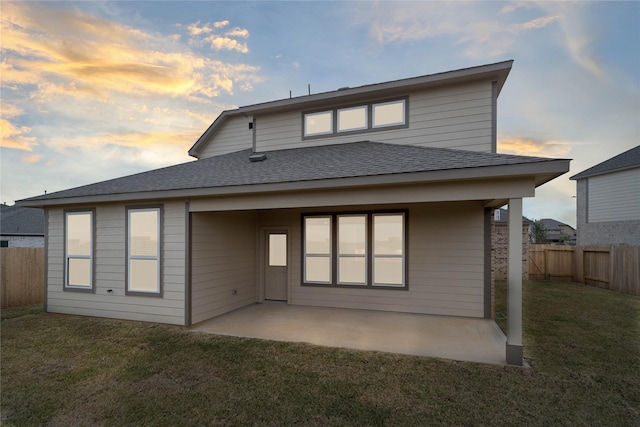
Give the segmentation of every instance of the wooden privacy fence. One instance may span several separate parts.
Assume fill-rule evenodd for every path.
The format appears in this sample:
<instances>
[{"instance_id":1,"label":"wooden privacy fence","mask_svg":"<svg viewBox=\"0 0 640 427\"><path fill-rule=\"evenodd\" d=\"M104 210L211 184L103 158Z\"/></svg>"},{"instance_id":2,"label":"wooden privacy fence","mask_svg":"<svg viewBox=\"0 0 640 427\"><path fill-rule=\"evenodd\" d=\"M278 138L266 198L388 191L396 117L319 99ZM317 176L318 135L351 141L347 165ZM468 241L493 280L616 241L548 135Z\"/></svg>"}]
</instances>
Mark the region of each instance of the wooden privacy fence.
<instances>
[{"instance_id":1,"label":"wooden privacy fence","mask_svg":"<svg viewBox=\"0 0 640 427\"><path fill-rule=\"evenodd\" d=\"M2 248L0 251L0 304L2 308L14 307L42 303L44 299L44 248Z\"/></svg>"},{"instance_id":2,"label":"wooden privacy fence","mask_svg":"<svg viewBox=\"0 0 640 427\"><path fill-rule=\"evenodd\" d=\"M636 246L618 245L595 247L548 245L529 245L529 280L544 280L571 281L636 295L640 295L640 247Z\"/></svg>"}]
</instances>

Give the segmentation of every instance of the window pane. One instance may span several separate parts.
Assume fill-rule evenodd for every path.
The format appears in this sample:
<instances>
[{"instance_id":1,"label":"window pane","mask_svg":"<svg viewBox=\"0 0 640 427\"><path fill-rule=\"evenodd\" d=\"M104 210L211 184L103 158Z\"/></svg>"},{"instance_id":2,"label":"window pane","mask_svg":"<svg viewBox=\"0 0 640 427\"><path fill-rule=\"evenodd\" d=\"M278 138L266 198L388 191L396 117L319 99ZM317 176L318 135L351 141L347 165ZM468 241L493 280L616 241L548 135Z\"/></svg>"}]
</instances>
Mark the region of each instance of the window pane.
<instances>
[{"instance_id":1,"label":"window pane","mask_svg":"<svg viewBox=\"0 0 640 427\"><path fill-rule=\"evenodd\" d=\"M405 123L405 104L403 100L377 104L373 104L373 126L378 127L396 125L400 125Z\"/></svg>"},{"instance_id":2,"label":"window pane","mask_svg":"<svg viewBox=\"0 0 640 427\"><path fill-rule=\"evenodd\" d=\"M131 259L129 265L129 289L132 291L143 291L158 292L158 260L149 260Z\"/></svg>"},{"instance_id":3,"label":"window pane","mask_svg":"<svg viewBox=\"0 0 640 427\"><path fill-rule=\"evenodd\" d=\"M91 259L68 258L68 281L67 286L85 287L90 288L91 286Z\"/></svg>"},{"instance_id":4,"label":"window pane","mask_svg":"<svg viewBox=\"0 0 640 427\"><path fill-rule=\"evenodd\" d=\"M366 279L366 266L365 257L339 257L338 275L339 273L338 282L342 284L347 283L351 283L364 284Z\"/></svg>"},{"instance_id":5,"label":"window pane","mask_svg":"<svg viewBox=\"0 0 640 427\"><path fill-rule=\"evenodd\" d=\"M339 250L339 254L366 254L366 216L362 215L362 216L338 216Z\"/></svg>"},{"instance_id":6,"label":"window pane","mask_svg":"<svg viewBox=\"0 0 640 427\"><path fill-rule=\"evenodd\" d=\"M328 217L319 217L315 218L309 217L305 217L305 254L330 254L331 242L331 219Z\"/></svg>"},{"instance_id":7,"label":"window pane","mask_svg":"<svg viewBox=\"0 0 640 427\"><path fill-rule=\"evenodd\" d=\"M129 211L130 217L129 227L130 241L130 256L158 256L158 233L159 209L153 209L151 210L143 210Z\"/></svg>"},{"instance_id":8,"label":"window pane","mask_svg":"<svg viewBox=\"0 0 640 427\"><path fill-rule=\"evenodd\" d=\"M381 285L379 284L390 285L403 285L403 262L402 258L382 258L376 257L374 260L374 284Z\"/></svg>"},{"instance_id":9,"label":"window pane","mask_svg":"<svg viewBox=\"0 0 640 427\"><path fill-rule=\"evenodd\" d=\"M92 214L87 212L82 213L67 213L67 255L91 256L91 243L92 227L91 220Z\"/></svg>"},{"instance_id":10,"label":"window pane","mask_svg":"<svg viewBox=\"0 0 640 427\"><path fill-rule=\"evenodd\" d=\"M325 257L305 257L305 282L331 282L331 273L330 260L329 255Z\"/></svg>"},{"instance_id":11,"label":"window pane","mask_svg":"<svg viewBox=\"0 0 640 427\"><path fill-rule=\"evenodd\" d=\"M269 234L269 266L287 266L287 234Z\"/></svg>"},{"instance_id":12,"label":"window pane","mask_svg":"<svg viewBox=\"0 0 640 427\"><path fill-rule=\"evenodd\" d=\"M322 134L333 133L333 111L324 112L305 114L304 133L305 136L309 136Z\"/></svg>"},{"instance_id":13,"label":"window pane","mask_svg":"<svg viewBox=\"0 0 640 427\"><path fill-rule=\"evenodd\" d=\"M338 110L338 132L346 131L363 129L367 129L367 107L365 106L351 108Z\"/></svg>"},{"instance_id":14,"label":"window pane","mask_svg":"<svg viewBox=\"0 0 640 427\"><path fill-rule=\"evenodd\" d=\"M374 255L403 255L403 241L404 237L403 226L404 219L403 215L374 215L373 219L374 239Z\"/></svg>"}]
</instances>

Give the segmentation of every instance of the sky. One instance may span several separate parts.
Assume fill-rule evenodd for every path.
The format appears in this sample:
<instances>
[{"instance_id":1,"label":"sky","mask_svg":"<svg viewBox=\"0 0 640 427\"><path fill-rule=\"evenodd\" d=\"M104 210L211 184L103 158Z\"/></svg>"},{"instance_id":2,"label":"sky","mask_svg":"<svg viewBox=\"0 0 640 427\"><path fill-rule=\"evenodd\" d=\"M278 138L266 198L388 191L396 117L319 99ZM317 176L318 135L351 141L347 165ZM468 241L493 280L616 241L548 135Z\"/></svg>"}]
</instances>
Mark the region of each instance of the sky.
<instances>
[{"instance_id":1,"label":"sky","mask_svg":"<svg viewBox=\"0 0 640 427\"><path fill-rule=\"evenodd\" d=\"M524 215L532 219L551 218L575 226L576 184L569 177L640 144L640 2L390 2L325 2L316 1L272 2L144 1L132 2L1 2L1 28L0 109L1 143L0 201L11 204L16 200L193 160L186 152L223 110L300 95L323 92L511 60L515 63L498 100L498 153L573 159L570 172L536 189L536 197L524 199Z\"/></svg>"}]
</instances>

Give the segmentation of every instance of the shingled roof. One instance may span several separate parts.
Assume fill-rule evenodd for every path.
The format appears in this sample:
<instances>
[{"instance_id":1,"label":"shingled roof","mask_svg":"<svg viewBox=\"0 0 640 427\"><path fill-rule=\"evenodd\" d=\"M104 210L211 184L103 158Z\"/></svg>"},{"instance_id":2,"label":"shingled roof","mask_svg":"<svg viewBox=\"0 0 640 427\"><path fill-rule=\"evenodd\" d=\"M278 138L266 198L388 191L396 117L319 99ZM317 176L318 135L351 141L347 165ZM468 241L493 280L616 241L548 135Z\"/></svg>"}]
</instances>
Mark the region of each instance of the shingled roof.
<instances>
[{"instance_id":1,"label":"shingled roof","mask_svg":"<svg viewBox=\"0 0 640 427\"><path fill-rule=\"evenodd\" d=\"M0 234L5 235L16 235L25 236L29 235L38 236L44 236L45 223L43 210L16 206L10 206L2 204L0 207Z\"/></svg>"},{"instance_id":2,"label":"shingled roof","mask_svg":"<svg viewBox=\"0 0 640 427\"><path fill-rule=\"evenodd\" d=\"M607 160L571 177L570 180L576 180L598 175L640 167L640 145Z\"/></svg>"},{"instance_id":3,"label":"shingled roof","mask_svg":"<svg viewBox=\"0 0 640 427\"><path fill-rule=\"evenodd\" d=\"M287 183L309 183L315 181L366 177L395 176L414 173L454 171L475 171L465 178L490 177L488 169L494 167L537 165L556 162L565 160L425 147L364 141L360 142L272 151L264 153L267 159L256 162L250 161L251 149L185 163L22 200L17 203L27 206L39 206L38 202L90 197L95 196L136 194L152 192L163 198L162 193L179 190L182 196L211 194L212 189L225 189L226 194L237 192L240 187L254 186ZM206 189L196 194L191 190ZM454 179L443 176L439 179Z\"/></svg>"}]
</instances>

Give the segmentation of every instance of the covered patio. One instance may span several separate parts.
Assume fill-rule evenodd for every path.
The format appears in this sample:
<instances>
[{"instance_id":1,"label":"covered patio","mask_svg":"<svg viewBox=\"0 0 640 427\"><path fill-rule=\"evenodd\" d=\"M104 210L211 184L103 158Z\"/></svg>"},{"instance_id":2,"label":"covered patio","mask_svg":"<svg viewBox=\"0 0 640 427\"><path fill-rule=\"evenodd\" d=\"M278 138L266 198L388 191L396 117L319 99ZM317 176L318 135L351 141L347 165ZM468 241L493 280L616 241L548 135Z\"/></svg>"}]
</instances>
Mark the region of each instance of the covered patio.
<instances>
[{"instance_id":1,"label":"covered patio","mask_svg":"<svg viewBox=\"0 0 640 427\"><path fill-rule=\"evenodd\" d=\"M254 304L194 325L190 331L289 342L300 342L324 346L432 357L489 364L506 365L505 352L506 337L492 319L486 319L349 309L289 305L282 302L267 301L261 304Z\"/></svg>"}]
</instances>

